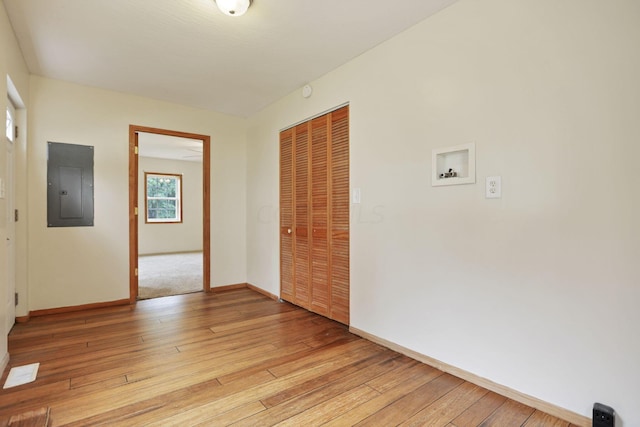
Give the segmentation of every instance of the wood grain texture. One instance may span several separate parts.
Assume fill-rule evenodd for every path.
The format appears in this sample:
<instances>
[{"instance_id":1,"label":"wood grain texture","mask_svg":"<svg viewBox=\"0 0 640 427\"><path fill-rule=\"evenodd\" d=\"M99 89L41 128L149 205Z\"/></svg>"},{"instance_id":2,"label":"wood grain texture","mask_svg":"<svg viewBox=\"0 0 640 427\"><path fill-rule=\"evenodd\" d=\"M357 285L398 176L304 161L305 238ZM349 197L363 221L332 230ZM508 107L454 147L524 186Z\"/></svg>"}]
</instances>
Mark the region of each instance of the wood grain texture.
<instances>
[{"instance_id":1,"label":"wood grain texture","mask_svg":"<svg viewBox=\"0 0 640 427\"><path fill-rule=\"evenodd\" d=\"M203 193L203 246L203 290L210 293L211 285L211 197L211 137L208 135L201 135L203 146L203 154L202 173L203 185L202 189Z\"/></svg>"},{"instance_id":2,"label":"wood grain texture","mask_svg":"<svg viewBox=\"0 0 640 427\"><path fill-rule=\"evenodd\" d=\"M349 132L349 105L330 113L330 154L331 160L329 177L330 189L330 255L331 277L330 298L331 304L329 317L345 324L349 324L350 318L349 310L350 286L350 261L349 257L350 245L350 187L349 154L350 147Z\"/></svg>"},{"instance_id":3,"label":"wood grain texture","mask_svg":"<svg viewBox=\"0 0 640 427\"><path fill-rule=\"evenodd\" d=\"M511 426L520 426L524 425L534 412L534 409L516 401L508 400L498 408L486 419L480 424L480 427L489 427L498 425Z\"/></svg>"},{"instance_id":4,"label":"wood grain texture","mask_svg":"<svg viewBox=\"0 0 640 427\"><path fill-rule=\"evenodd\" d=\"M349 324L349 210L350 206L349 155L349 107L345 106L280 132L280 248L281 298L345 324Z\"/></svg>"},{"instance_id":5,"label":"wood grain texture","mask_svg":"<svg viewBox=\"0 0 640 427\"><path fill-rule=\"evenodd\" d=\"M459 427L472 426L476 426L479 424L490 415L507 400L507 398L492 392L489 392L471 405L457 417L453 419L452 424Z\"/></svg>"},{"instance_id":6,"label":"wood grain texture","mask_svg":"<svg viewBox=\"0 0 640 427\"><path fill-rule=\"evenodd\" d=\"M8 424L9 427L46 427L50 425L50 408L41 408L41 409L30 411L19 415L13 416L9 419Z\"/></svg>"},{"instance_id":7,"label":"wood grain texture","mask_svg":"<svg viewBox=\"0 0 640 427\"><path fill-rule=\"evenodd\" d=\"M138 134L139 128L135 126L129 125L129 175L128 179L129 185L129 265L129 272L130 294L129 299L131 303L135 302L138 296L138 253L139 249L138 242L138 218L136 211L138 204L138 175L139 171L138 164L138 151L139 147Z\"/></svg>"},{"instance_id":8,"label":"wood grain texture","mask_svg":"<svg viewBox=\"0 0 640 427\"><path fill-rule=\"evenodd\" d=\"M569 427L571 423L561 420L539 411L535 411L532 416L528 418L528 419L524 425L524 427Z\"/></svg>"},{"instance_id":9,"label":"wood grain texture","mask_svg":"<svg viewBox=\"0 0 640 427\"><path fill-rule=\"evenodd\" d=\"M304 123L295 127L294 140L294 147L295 159L294 168L295 178L293 184L295 189L294 194L295 207L294 212L294 272L294 298L292 302L306 308L310 307L310 241L309 230L311 209L309 205L310 193L310 173L309 169L310 161L309 149L310 129L310 123Z\"/></svg>"},{"instance_id":10,"label":"wood grain texture","mask_svg":"<svg viewBox=\"0 0 640 427\"><path fill-rule=\"evenodd\" d=\"M330 161L328 149L330 145L328 138L328 115L324 115L311 121L311 147L310 151L311 157L310 165L311 171L311 220L312 236L310 248L311 252L311 289L310 306L313 311L322 315L330 317L330 299L331 277L329 261L330 250L327 230L329 223L329 200L330 188L328 180L329 165Z\"/></svg>"},{"instance_id":11,"label":"wood grain texture","mask_svg":"<svg viewBox=\"0 0 640 427\"><path fill-rule=\"evenodd\" d=\"M126 305L130 305L130 300L126 299L110 301L96 303L86 304L75 306L70 306L46 309L36 310L30 312L29 316L26 321L27 322L32 318L36 317L52 315L56 314L65 313L95 309L100 308Z\"/></svg>"},{"instance_id":12,"label":"wood grain texture","mask_svg":"<svg viewBox=\"0 0 640 427\"><path fill-rule=\"evenodd\" d=\"M295 178L293 165L294 163L293 135L294 129L292 128L280 133L280 219L280 292L282 298L289 301L294 301L294 243L293 239L294 217L294 196L293 183Z\"/></svg>"},{"instance_id":13,"label":"wood grain texture","mask_svg":"<svg viewBox=\"0 0 640 427\"><path fill-rule=\"evenodd\" d=\"M50 424L56 426L164 426L168 425L237 426L285 425L298 426L392 425L489 426L569 426L566 422L506 398L350 333L345 325L310 312L288 303L280 303L248 288L239 288L219 293L198 293L141 301L132 306L103 308L38 317L27 323L15 325L9 337L10 367L41 362L38 378L32 383L0 391L0 426L8 425L10 419L46 408L50 409Z\"/></svg>"},{"instance_id":14,"label":"wood grain texture","mask_svg":"<svg viewBox=\"0 0 640 427\"><path fill-rule=\"evenodd\" d=\"M539 410L543 413L548 413L560 419L564 419L570 421L574 426L587 427L591 426L591 422L589 418L525 394L494 382L464 370L396 344L353 327L349 330L359 336L372 341L431 366L461 378L472 383L509 398L521 403L526 406L530 406ZM480 416L483 412L484 408L477 408L480 412L474 416Z\"/></svg>"}]
</instances>

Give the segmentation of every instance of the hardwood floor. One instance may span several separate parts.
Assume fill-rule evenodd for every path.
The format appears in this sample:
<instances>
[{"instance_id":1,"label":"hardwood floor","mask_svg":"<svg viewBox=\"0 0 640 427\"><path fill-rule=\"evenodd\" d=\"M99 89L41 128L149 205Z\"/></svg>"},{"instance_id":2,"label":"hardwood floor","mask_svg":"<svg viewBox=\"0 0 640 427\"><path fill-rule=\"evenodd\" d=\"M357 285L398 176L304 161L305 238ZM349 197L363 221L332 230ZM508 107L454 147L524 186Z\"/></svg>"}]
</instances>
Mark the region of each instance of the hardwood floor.
<instances>
[{"instance_id":1,"label":"hardwood floor","mask_svg":"<svg viewBox=\"0 0 640 427\"><path fill-rule=\"evenodd\" d=\"M570 426L570 424L493 393L351 334L345 326L286 303L278 303L247 288L213 295L199 293L141 301L134 306L116 307L34 318L28 323L16 325L9 336L10 367L40 362L38 377L34 383L0 391L0 426L7 425L10 416L50 408L51 423L55 426L139 425L152 426L265 426L277 424L283 426L363 426L420 425L453 427L476 426ZM9 369L2 376L3 385Z\"/></svg>"}]
</instances>

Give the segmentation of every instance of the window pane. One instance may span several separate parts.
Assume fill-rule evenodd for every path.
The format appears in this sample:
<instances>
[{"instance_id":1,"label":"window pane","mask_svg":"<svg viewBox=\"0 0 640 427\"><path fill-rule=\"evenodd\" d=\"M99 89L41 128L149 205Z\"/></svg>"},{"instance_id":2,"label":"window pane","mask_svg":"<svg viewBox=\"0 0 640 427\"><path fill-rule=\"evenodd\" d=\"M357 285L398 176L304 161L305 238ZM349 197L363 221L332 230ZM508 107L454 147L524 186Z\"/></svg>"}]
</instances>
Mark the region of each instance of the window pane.
<instances>
[{"instance_id":1,"label":"window pane","mask_svg":"<svg viewBox=\"0 0 640 427\"><path fill-rule=\"evenodd\" d=\"M10 107L7 107L6 116L6 137L11 141L15 140L14 139L14 132L13 117L11 112Z\"/></svg>"},{"instance_id":2,"label":"window pane","mask_svg":"<svg viewBox=\"0 0 640 427\"><path fill-rule=\"evenodd\" d=\"M177 200L157 199L149 199L148 202L148 219L177 219Z\"/></svg>"},{"instance_id":3,"label":"window pane","mask_svg":"<svg viewBox=\"0 0 640 427\"><path fill-rule=\"evenodd\" d=\"M177 178L167 177L148 176L147 181L147 197L176 197L177 189Z\"/></svg>"},{"instance_id":4,"label":"window pane","mask_svg":"<svg viewBox=\"0 0 640 427\"><path fill-rule=\"evenodd\" d=\"M181 215L181 176L176 174L145 173L146 187L146 202L147 206L146 213L147 222L182 222Z\"/></svg>"}]
</instances>

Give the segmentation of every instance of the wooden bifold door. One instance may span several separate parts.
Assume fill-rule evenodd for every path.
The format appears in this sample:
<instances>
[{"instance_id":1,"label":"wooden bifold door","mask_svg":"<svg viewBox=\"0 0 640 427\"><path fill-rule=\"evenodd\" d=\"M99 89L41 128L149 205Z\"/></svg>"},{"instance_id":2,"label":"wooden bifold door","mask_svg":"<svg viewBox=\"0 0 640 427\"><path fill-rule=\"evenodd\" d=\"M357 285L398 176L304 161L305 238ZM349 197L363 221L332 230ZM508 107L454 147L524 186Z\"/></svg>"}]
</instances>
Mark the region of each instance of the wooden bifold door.
<instances>
[{"instance_id":1,"label":"wooden bifold door","mask_svg":"<svg viewBox=\"0 0 640 427\"><path fill-rule=\"evenodd\" d=\"M345 324L349 324L349 110L347 106L280 132L280 224L281 298L312 311Z\"/></svg>"}]
</instances>

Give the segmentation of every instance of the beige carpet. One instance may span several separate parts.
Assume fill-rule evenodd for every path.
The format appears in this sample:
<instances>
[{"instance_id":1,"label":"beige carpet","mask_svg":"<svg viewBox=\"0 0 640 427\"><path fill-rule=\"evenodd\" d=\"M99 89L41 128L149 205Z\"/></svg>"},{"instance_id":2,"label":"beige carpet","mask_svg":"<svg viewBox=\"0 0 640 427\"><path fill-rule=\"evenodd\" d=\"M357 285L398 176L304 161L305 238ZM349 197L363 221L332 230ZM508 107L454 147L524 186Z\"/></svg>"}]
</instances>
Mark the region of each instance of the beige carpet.
<instances>
[{"instance_id":1,"label":"beige carpet","mask_svg":"<svg viewBox=\"0 0 640 427\"><path fill-rule=\"evenodd\" d=\"M138 262L138 299L146 299L202 291L203 287L203 252L139 256Z\"/></svg>"}]
</instances>

